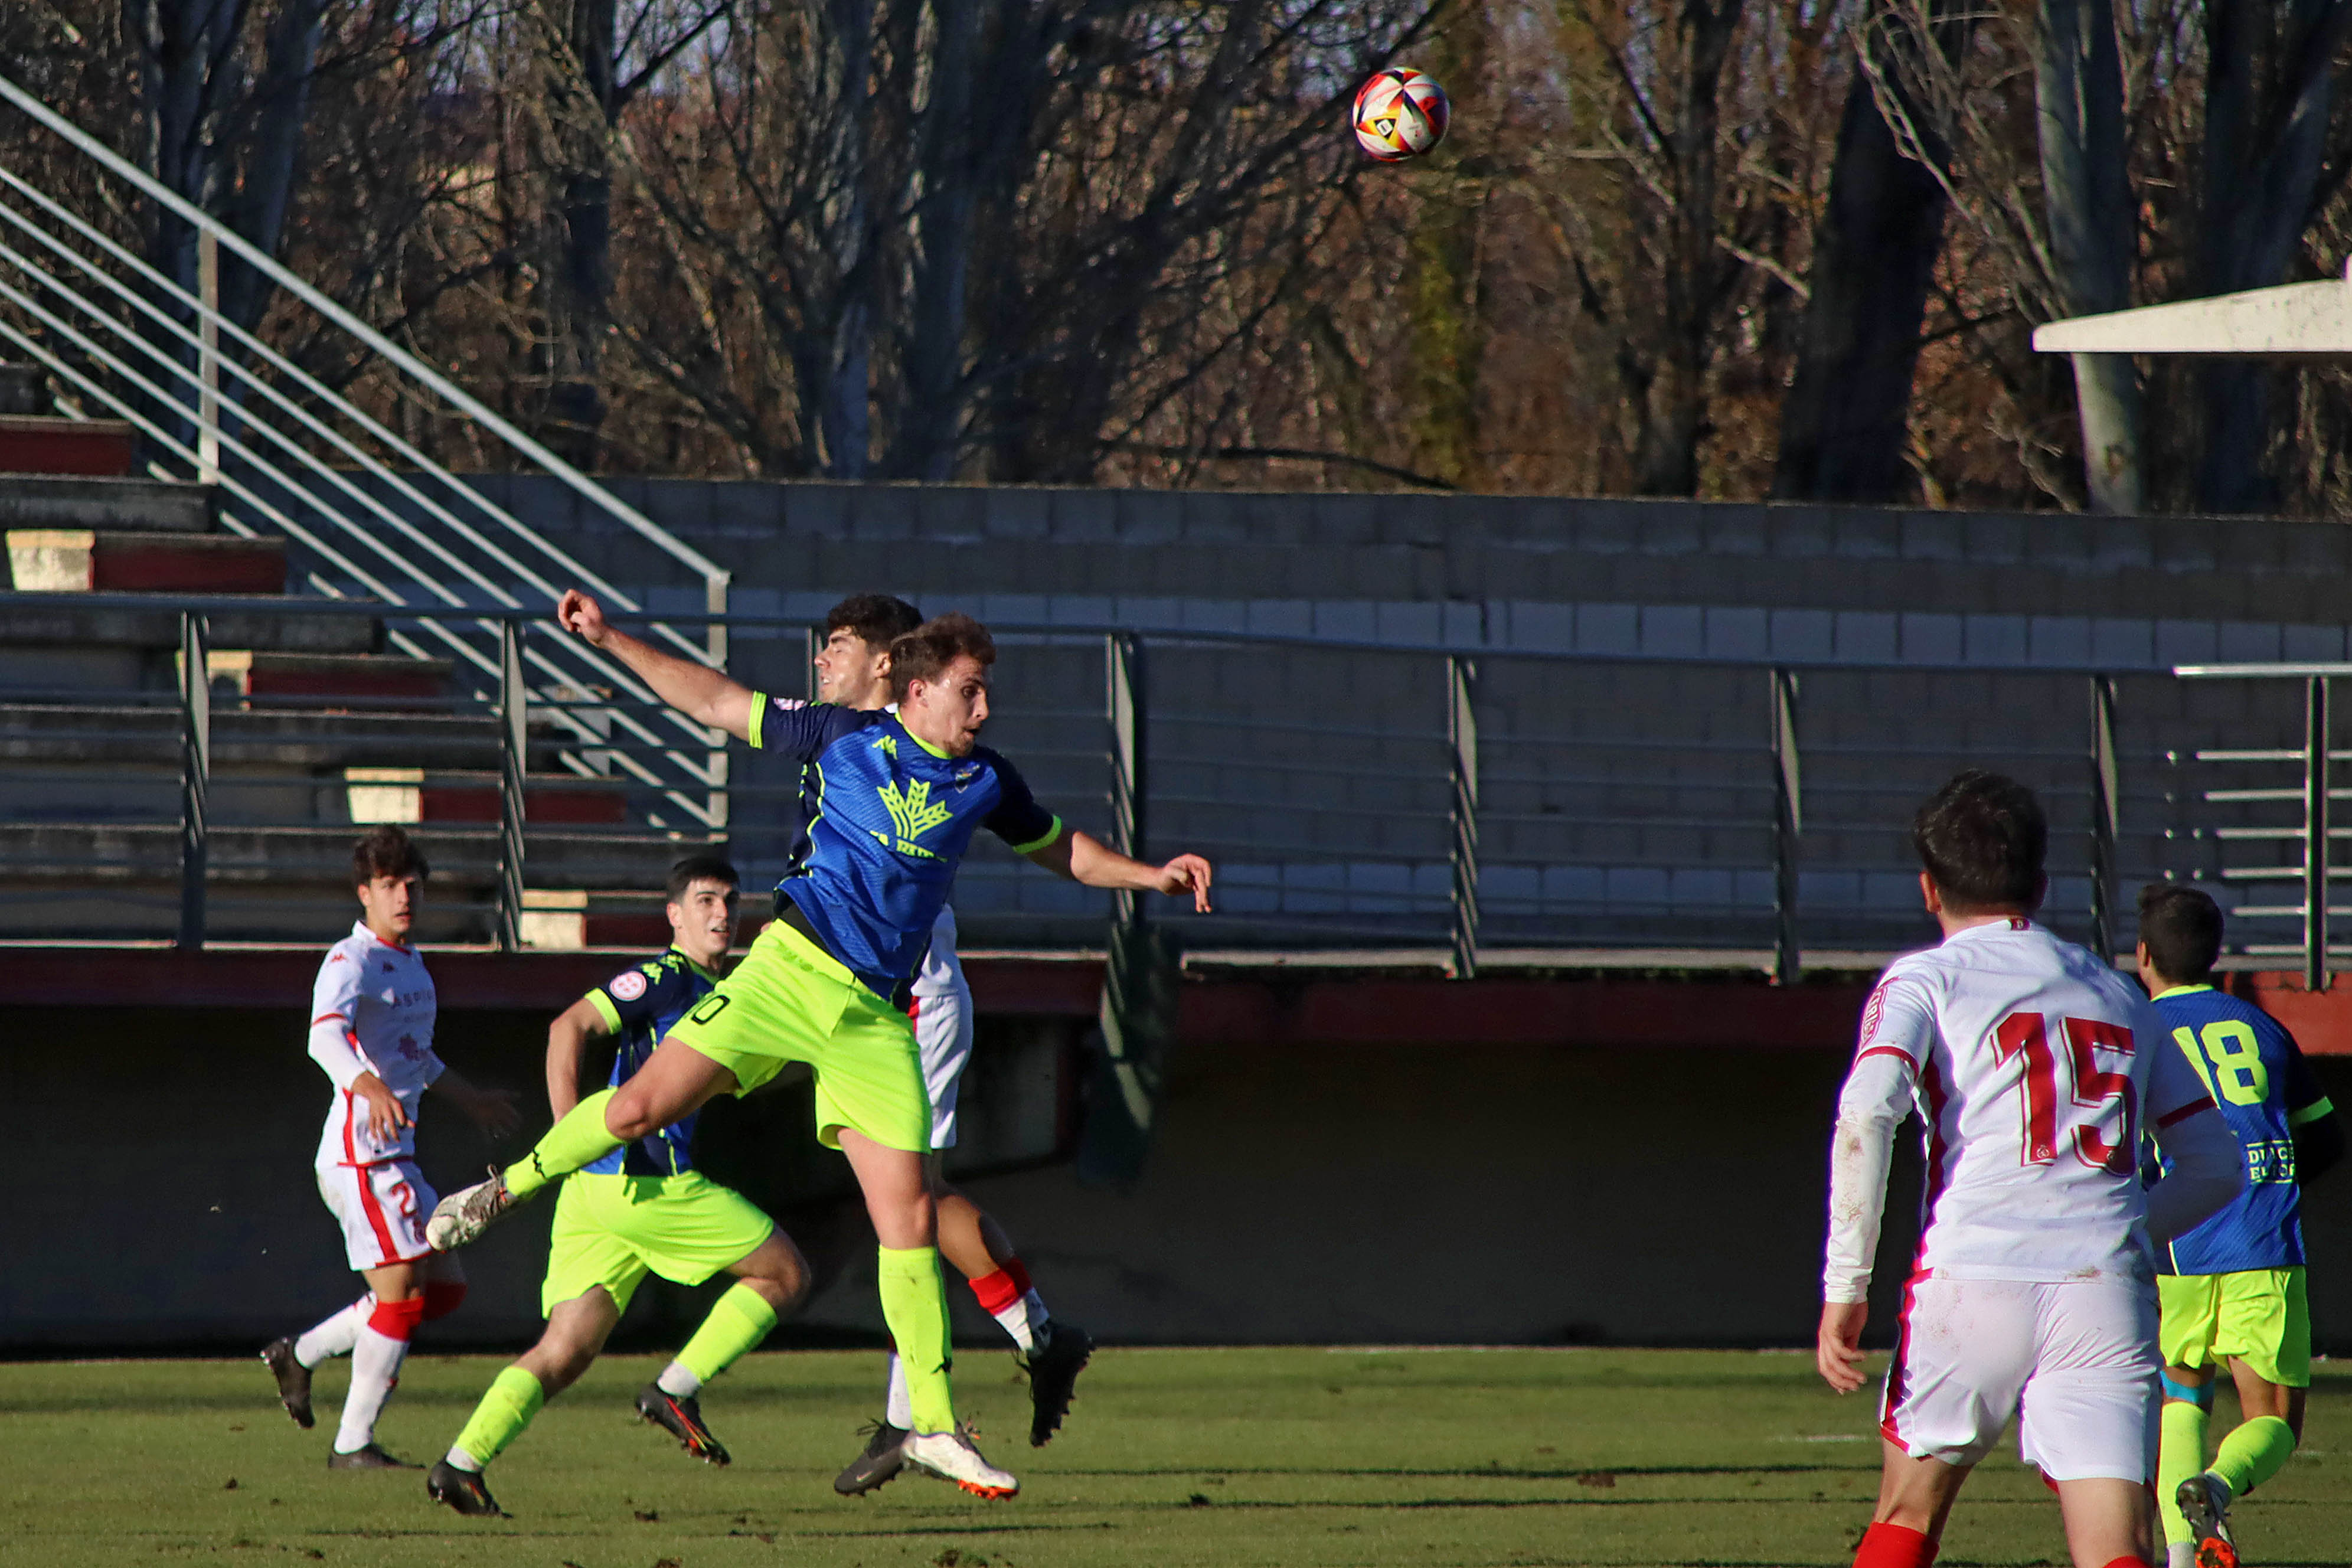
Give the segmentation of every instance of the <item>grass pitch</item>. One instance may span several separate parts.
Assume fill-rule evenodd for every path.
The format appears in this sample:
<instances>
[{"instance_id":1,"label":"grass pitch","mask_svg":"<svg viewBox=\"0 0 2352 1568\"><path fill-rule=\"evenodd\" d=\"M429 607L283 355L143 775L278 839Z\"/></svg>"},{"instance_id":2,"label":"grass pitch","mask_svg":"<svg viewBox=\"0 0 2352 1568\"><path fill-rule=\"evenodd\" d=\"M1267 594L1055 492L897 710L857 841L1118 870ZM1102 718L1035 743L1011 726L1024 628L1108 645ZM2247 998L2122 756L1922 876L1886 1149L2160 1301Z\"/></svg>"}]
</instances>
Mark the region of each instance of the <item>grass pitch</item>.
<instances>
[{"instance_id":1,"label":"grass pitch","mask_svg":"<svg viewBox=\"0 0 2352 1568\"><path fill-rule=\"evenodd\" d=\"M1032 1568L1535 1564L1845 1564L1869 1510L1879 1459L1867 1395L1840 1400L1818 1383L1809 1355L1615 1351L1331 1351L1310 1349L1103 1351L1084 1378L1071 1426L1042 1452L1026 1447L1026 1394L1003 1353L967 1352L958 1363L960 1404L981 1422L982 1448L1023 1478L1019 1499L992 1505L911 1475L859 1501L835 1499L828 1484L878 1402L879 1354L777 1353L749 1357L707 1394L707 1415L738 1458L726 1470L694 1464L628 1407L653 1359L612 1357L549 1408L490 1475L512 1521L467 1521L426 1503L421 1473L330 1473L323 1466L342 1373L321 1372L320 1429L303 1434L278 1413L266 1373L250 1360L0 1365L0 1563L58 1567L181 1563L528 1568ZM2320 1368L2303 1454L2241 1513L2242 1545L2251 1564L2342 1564L2352 1556L2352 1371ZM1946 1542L1944 1564L2063 1563L2055 1504L2011 1449L1974 1477ZM392 1450L422 1460L444 1449L500 1362L426 1354L411 1360L379 1434ZM2225 1394L2215 1426L2236 1417Z\"/></svg>"}]
</instances>

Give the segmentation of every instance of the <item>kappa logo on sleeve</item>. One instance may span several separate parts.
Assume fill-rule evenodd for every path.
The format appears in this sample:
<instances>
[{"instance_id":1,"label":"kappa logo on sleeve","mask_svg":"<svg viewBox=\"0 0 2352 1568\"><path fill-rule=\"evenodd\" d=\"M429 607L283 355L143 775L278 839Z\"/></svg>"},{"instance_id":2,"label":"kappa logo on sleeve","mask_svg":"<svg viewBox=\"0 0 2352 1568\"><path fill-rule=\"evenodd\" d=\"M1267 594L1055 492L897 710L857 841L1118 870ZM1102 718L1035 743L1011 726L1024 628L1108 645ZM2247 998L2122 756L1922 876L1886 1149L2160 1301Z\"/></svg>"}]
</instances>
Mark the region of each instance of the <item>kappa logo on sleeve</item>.
<instances>
[{"instance_id":1,"label":"kappa logo on sleeve","mask_svg":"<svg viewBox=\"0 0 2352 1568\"><path fill-rule=\"evenodd\" d=\"M633 969L615 976L605 987L617 1001L633 1001L644 995L647 988L646 975L640 970Z\"/></svg>"}]
</instances>

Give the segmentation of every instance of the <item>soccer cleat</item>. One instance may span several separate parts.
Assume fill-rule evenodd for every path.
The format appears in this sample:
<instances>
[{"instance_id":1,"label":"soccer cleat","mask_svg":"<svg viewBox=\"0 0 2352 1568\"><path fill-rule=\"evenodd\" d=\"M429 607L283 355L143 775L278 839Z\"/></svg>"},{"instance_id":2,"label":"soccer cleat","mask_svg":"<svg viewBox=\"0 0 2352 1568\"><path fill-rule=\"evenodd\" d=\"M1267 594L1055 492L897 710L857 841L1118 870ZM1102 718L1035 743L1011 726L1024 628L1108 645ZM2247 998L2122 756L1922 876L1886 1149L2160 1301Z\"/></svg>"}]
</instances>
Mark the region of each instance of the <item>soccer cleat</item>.
<instances>
[{"instance_id":1,"label":"soccer cleat","mask_svg":"<svg viewBox=\"0 0 2352 1568\"><path fill-rule=\"evenodd\" d=\"M1013 1498L1020 1489L1016 1477L992 1465L982 1457L967 1434L960 1428L956 1431L927 1434L910 1432L901 1443L900 1455L903 1463L955 1484L967 1492L987 1499Z\"/></svg>"},{"instance_id":2,"label":"soccer cleat","mask_svg":"<svg viewBox=\"0 0 2352 1568\"><path fill-rule=\"evenodd\" d=\"M446 1253L471 1243L520 1202L508 1189L499 1172L494 1169L488 1179L441 1198L425 1227L427 1243L435 1251Z\"/></svg>"},{"instance_id":3,"label":"soccer cleat","mask_svg":"<svg viewBox=\"0 0 2352 1568\"><path fill-rule=\"evenodd\" d=\"M2231 1499L2227 1485L2209 1471L2181 1481L2176 1494L2176 1503L2191 1528L2196 1568L2238 1568L2239 1559L2225 1519Z\"/></svg>"},{"instance_id":4,"label":"soccer cleat","mask_svg":"<svg viewBox=\"0 0 2352 1568\"><path fill-rule=\"evenodd\" d=\"M511 1518L495 1500L480 1474L461 1469L445 1459L434 1465L425 1480L429 1498L467 1517Z\"/></svg>"},{"instance_id":5,"label":"soccer cleat","mask_svg":"<svg viewBox=\"0 0 2352 1568\"><path fill-rule=\"evenodd\" d=\"M731 1457L701 1418L697 1397L671 1395L655 1384L648 1384L636 1394L635 1408L643 1420L662 1427L677 1437L689 1455L719 1467L730 1464Z\"/></svg>"},{"instance_id":6,"label":"soccer cleat","mask_svg":"<svg viewBox=\"0 0 2352 1568\"><path fill-rule=\"evenodd\" d=\"M373 1441L359 1449L348 1452L337 1451L331 1452L327 1466L331 1469L410 1469L420 1468L399 1459Z\"/></svg>"},{"instance_id":7,"label":"soccer cleat","mask_svg":"<svg viewBox=\"0 0 2352 1568\"><path fill-rule=\"evenodd\" d=\"M1076 1378L1089 1362L1094 1343L1083 1329L1061 1320L1048 1320L1039 1343L1024 1359L1031 1384L1034 1415L1029 1439L1034 1447L1043 1447L1060 1426L1072 1401Z\"/></svg>"},{"instance_id":8,"label":"soccer cleat","mask_svg":"<svg viewBox=\"0 0 2352 1568\"><path fill-rule=\"evenodd\" d=\"M834 1483L835 1492L845 1497L861 1495L877 1489L896 1477L903 1468L902 1447L909 1432L884 1419L866 1428L870 1438L863 1453L838 1475Z\"/></svg>"},{"instance_id":9,"label":"soccer cleat","mask_svg":"<svg viewBox=\"0 0 2352 1568\"><path fill-rule=\"evenodd\" d=\"M310 1430L315 1424L311 1403L311 1370L300 1363L294 1353L294 1340L283 1336L266 1346L258 1354L276 1380L282 1405L299 1426Z\"/></svg>"}]
</instances>

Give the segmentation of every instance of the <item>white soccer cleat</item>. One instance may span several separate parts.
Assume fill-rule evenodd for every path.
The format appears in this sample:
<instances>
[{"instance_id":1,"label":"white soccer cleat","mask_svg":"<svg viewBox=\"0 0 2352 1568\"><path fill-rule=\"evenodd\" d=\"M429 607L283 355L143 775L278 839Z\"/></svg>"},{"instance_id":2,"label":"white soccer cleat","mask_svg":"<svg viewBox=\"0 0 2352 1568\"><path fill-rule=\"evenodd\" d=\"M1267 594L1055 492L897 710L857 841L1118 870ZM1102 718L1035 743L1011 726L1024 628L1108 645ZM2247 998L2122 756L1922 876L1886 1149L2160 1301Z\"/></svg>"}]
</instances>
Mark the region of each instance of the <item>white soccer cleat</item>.
<instances>
[{"instance_id":1,"label":"white soccer cleat","mask_svg":"<svg viewBox=\"0 0 2352 1568\"><path fill-rule=\"evenodd\" d=\"M1020 1487L1016 1477L990 1464L980 1453L968 1436L961 1431L908 1435L899 1449L902 1463L953 1483L968 1492L987 1499L1007 1499L1016 1494Z\"/></svg>"},{"instance_id":2,"label":"white soccer cleat","mask_svg":"<svg viewBox=\"0 0 2352 1568\"><path fill-rule=\"evenodd\" d=\"M450 1252L475 1240L519 1201L508 1189L499 1173L494 1171L488 1179L442 1198L425 1226L427 1244L436 1252Z\"/></svg>"}]
</instances>

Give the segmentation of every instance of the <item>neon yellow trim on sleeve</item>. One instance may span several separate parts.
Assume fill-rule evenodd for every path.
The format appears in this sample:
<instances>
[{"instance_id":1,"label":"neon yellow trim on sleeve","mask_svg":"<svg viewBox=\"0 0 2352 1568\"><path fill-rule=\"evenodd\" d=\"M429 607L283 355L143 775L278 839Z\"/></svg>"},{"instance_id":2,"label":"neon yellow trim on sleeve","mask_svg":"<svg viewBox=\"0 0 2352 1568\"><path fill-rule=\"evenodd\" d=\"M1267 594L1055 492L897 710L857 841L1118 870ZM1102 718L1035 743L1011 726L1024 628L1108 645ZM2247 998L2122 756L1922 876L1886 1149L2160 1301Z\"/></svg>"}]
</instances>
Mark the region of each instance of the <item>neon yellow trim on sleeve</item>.
<instances>
[{"instance_id":1,"label":"neon yellow trim on sleeve","mask_svg":"<svg viewBox=\"0 0 2352 1568\"><path fill-rule=\"evenodd\" d=\"M1027 855L1048 847L1060 837L1065 828L1062 821L1057 816L1053 818L1051 827L1044 836L1030 843L1013 846L1013 853Z\"/></svg>"},{"instance_id":2,"label":"neon yellow trim on sleeve","mask_svg":"<svg viewBox=\"0 0 2352 1568\"><path fill-rule=\"evenodd\" d=\"M2330 1100L2324 1097L2313 1103L2290 1113L2288 1120L2291 1128L2303 1126L2333 1113L2334 1108Z\"/></svg>"},{"instance_id":3,"label":"neon yellow trim on sleeve","mask_svg":"<svg viewBox=\"0 0 2352 1568\"><path fill-rule=\"evenodd\" d=\"M607 1026L609 1032L618 1034L624 1031L625 1026L612 1002L601 988L587 994L586 997Z\"/></svg>"},{"instance_id":4,"label":"neon yellow trim on sleeve","mask_svg":"<svg viewBox=\"0 0 2352 1568\"><path fill-rule=\"evenodd\" d=\"M763 717L770 701L769 696L762 692L754 692L747 729L748 744L754 749L763 749Z\"/></svg>"}]
</instances>

